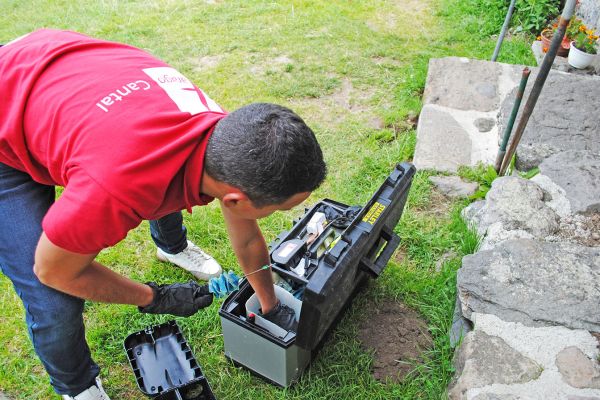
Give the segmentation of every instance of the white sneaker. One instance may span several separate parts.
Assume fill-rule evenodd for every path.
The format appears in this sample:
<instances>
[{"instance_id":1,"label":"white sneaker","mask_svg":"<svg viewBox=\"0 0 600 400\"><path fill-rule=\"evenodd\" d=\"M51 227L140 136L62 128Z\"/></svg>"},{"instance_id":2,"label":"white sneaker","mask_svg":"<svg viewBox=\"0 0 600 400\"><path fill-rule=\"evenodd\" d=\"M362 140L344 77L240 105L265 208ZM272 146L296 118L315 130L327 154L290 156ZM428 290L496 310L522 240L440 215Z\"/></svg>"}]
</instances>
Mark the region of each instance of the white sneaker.
<instances>
[{"instance_id":1,"label":"white sneaker","mask_svg":"<svg viewBox=\"0 0 600 400\"><path fill-rule=\"evenodd\" d=\"M96 377L96 385L93 385L81 393L74 397L66 395L62 395L63 399L68 400L110 400L109 396L105 392L102 386L100 379Z\"/></svg>"},{"instance_id":2,"label":"white sneaker","mask_svg":"<svg viewBox=\"0 0 600 400\"><path fill-rule=\"evenodd\" d=\"M198 279L207 281L213 277L217 277L222 273L222 269L215 259L201 250L200 248L188 240L188 245L182 252L175 254L170 254L165 252L159 248L157 248L157 258L162 261L166 262L170 262L180 267L193 274Z\"/></svg>"}]
</instances>

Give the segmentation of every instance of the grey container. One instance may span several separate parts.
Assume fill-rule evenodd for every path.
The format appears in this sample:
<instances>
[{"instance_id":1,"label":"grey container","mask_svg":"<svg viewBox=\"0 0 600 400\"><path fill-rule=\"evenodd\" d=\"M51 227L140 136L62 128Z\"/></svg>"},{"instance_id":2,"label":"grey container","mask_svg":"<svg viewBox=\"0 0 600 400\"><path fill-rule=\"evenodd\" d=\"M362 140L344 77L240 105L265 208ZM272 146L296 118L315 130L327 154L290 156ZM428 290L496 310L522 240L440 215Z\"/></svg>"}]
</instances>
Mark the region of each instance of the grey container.
<instances>
[{"instance_id":1,"label":"grey container","mask_svg":"<svg viewBox=\"0 0 600 400\"><path fill-rule=\"evenodd\" d=\"M219 312L221 320L226 356L236 364L279 386L288 387L298 380L318 351L327 335L335 326L352 300L355 294L369 276L376 278L383 270L400 242L400 238L393 231L401 216L415 171L415 167L408 163L398 164L365 206L348 223L346 228L336 228L334 223L326 228L335 230L339 240L333 244L324 253L318 249L322 244L319 239L306 248L306 274L302 277L297 275L286 266L272 262L272 269L280 277L302 292L302 301L297 332L272 329L261 321L259 316L248 318L247 302L255 292L246 280L242 281L239 291L233 293L224 301ZM306 238L306 226L314 213L329 207L342 215L349 210L349 206L325 198L311 208L297 221L289 232L283 232L270 246L271 258L281 245L290 240ZM326 231L320 237L328 237Z\"/></svg>"}]
</instances>

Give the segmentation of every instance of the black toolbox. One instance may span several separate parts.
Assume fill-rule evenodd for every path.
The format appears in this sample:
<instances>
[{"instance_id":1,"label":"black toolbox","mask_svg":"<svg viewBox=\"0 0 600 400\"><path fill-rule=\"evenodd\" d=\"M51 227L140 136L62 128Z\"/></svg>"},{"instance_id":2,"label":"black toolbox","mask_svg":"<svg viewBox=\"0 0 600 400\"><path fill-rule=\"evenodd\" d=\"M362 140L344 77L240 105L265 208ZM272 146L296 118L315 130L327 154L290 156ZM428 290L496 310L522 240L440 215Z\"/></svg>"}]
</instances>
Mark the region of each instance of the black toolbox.
<instances>
[{"instance_id":1,"label":"black toolbox","mask_svg":"<svg viewBox=\"0 0 600 400\"><path fill-rule=\"evenodd\" d=\"M220 308L219 314L221 319L226 357L276 385L287 387L298 379L320 347L326 335L335 325L351 301L356 290L367 277L379 277L401 240L393 231L399 220L404 208L415 171L415 167L408 163L397 165L381 186L364 207L351 207L326 198L309 209L294 225L290 231L284 232L269 246L274 277L278 282L276 287L278 298L297 311L298 323L297 332L284 330L259 318L255 313L256 302L253 290L246 280L242 281L240 290L229 295ZM331 216L314 242L307 244L312 238L307 233L307 226L317 212L327 212ZM287 292L284 297L279 295L280 291Z\"/></svg>"}]
</instances>

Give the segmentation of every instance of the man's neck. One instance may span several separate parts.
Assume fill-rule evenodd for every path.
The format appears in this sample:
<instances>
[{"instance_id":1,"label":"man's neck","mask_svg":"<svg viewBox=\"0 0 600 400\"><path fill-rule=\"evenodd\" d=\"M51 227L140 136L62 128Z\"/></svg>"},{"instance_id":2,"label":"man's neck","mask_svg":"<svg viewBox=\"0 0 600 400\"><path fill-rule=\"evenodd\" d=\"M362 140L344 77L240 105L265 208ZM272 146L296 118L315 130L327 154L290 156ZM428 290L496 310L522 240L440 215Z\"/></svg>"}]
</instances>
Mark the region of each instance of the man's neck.
<instances>
[{"instance_id":1,"label":"man's neck","mask_svg":"<svg viewBox=\"0 0 600 400\"><path fill-rule=\"evenodd\" d=\"M230 188L230 186L222 182L218 181L211 177L205 172L203 172L200 188L201 193L215 198L222 199L227 192Z\"/></svg>"}]
</instances>

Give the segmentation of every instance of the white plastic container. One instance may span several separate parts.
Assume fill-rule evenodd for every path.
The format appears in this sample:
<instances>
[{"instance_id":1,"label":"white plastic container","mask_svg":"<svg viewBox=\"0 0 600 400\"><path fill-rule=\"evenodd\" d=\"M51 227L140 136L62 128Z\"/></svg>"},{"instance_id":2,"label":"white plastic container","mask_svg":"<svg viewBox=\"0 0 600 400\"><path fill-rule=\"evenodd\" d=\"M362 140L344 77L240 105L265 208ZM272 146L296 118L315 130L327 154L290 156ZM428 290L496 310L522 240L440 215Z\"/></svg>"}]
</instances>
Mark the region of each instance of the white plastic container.
<instances>
[{"instance_id":1,"label":"white plastic container","mask_svg":"<svg viewBox=\"0 0 600 400\"><path fill-rule=\"evenodd\" d=\"M257 295L253 294L245 303L246 309L246 315L248 318L250 314L255 314L255 324L267 330L276 337L283 338L288 334L288 331L269 321L260 316L260 304ZM294 297L293 295L281 287L274 284L275 294L276 296L282 304L286 305L295 311L295 318L298 322L302 306L302 302Z\"/></svg>"},{"instance_id":2,"label":"white plastic container","mask_svg":"<svg viewBox=\"0 0 600 400\"><path fill-rule=\"evenodd\" d=\"M568 63L572 66L579 69L583 69L588 67L593 61L596 55L584 52L580 50L575 47L574 42L571 42L570 50L568 57Z\"/></svg>"}]
</instances>

